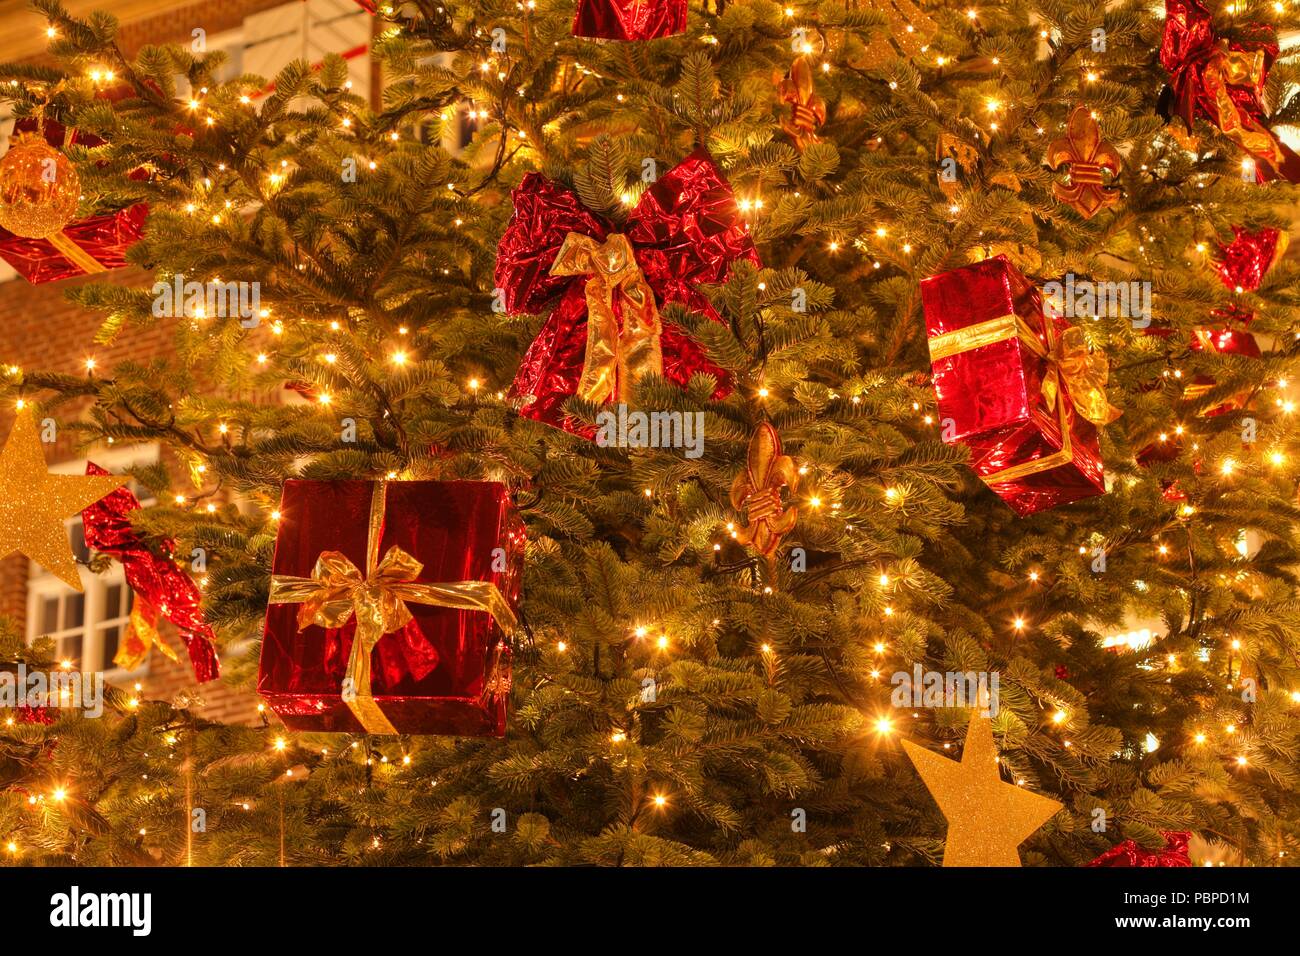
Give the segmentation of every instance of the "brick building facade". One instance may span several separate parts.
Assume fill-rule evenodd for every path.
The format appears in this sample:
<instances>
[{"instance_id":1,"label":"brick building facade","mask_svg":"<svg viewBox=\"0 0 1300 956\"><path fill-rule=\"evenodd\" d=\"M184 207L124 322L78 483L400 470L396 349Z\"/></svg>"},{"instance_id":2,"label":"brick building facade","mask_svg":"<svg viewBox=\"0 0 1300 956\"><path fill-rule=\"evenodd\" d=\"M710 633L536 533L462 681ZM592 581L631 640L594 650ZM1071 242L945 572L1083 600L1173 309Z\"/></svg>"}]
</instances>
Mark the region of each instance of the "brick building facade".
<instances>
[{"instance_id":1,"label":"brick building facade","mask_svg":"<svg viewBox=\"0 0 1300 956\"><path fill-rule=\"evenodd\" d=\"M369 16L350 0L224 0L220 3L170 3L163 0L74 0L66 5L75 16L99 8L116 14L121 22L119 44L129 58L143 45L170 42L191 44L196 29L201 29L208 48L227 51L230 75L249 72L269 77L294 57L318 63L326 51L347 54L355 93L375 96L379 79L364 52L373 28ZM255 721L258 702L250 680L239 684L221 680L197 688L182 644L176 632L163 622L159 632L181 659L177 664L155 650L142 669L129 673L113 667L112 656L132 600L118 565L98 577L83 569L84 594L78 595L19 554L0 558L0 613L22 624L29 639L48 634L58 640L60 656L89 671L104 671L108 682L128 686L138 683L145 699L171 700L180 691L196 691L203 702L195 708L202 716L227 722ZM129 268L97 276L31 285L0 262L0 365L86 375L86 359L93 358L99 368L110 368L122 361L144 362L168 351L172 332L165 321L147 329L128 329L109 345L96 345L93 339L103 317L80 308L64 297L68 289L89 281L107 281L129 286L151 286L153 275ZM164 452L156 446L78 448L63 435L45 450L50 470L80 474L88 458L117 472L132 464L156 461ZM42 60L45 22L22 1L0 0L0 45L8 58ZM72 421L86 406L72 404L59 408L56 421ZM12 412L0 412L0 436L9 434ZM74 547L83 548L78 521L69 523ZM0 151L6 150L10 120L0 123Z\"/></svg>"}]
</instances>

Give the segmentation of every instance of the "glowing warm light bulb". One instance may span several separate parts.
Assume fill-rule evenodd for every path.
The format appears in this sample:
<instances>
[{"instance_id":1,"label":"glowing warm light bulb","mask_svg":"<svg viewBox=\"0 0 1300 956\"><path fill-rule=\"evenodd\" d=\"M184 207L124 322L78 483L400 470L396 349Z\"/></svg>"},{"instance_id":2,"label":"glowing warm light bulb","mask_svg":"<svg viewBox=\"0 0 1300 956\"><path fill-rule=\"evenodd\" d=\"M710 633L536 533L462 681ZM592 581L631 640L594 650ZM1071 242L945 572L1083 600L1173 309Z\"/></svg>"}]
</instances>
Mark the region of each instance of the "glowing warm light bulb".
<instances>
[{"instance_id":1,"label":"glowing warm light bulb","mask_svg":"<svg viewBox=\"0 0 1300 956\"><path fill-rule=\"evenodd\" d=\"M278 751L284 751L287 747L287 743L286 739L282 737L278 737L274 742L274 749Z\"/></svg>"},{"instance_id":2,"label":"glowing warm light bulb","mask_svg":"<svg viewBox=\"0 0 1300 956\"><path fill-rule=\"evenodd\" d=\"M663 650L667 649L669 645L669 638L665 635L661 635L656 642L658 649Z\"/></svg>"},{"instance_id":3,"label":"glowing warm light bulb","mask_svg":"<svg viewBox=\"0 0 1300 956\"><path fill-rule=\"evenodd\" d=\"M556 650L561 653L567 652L567 643L563 641L558 641L556 645Z\"/></svg>"},{"instance_id":4,"label":"glowing warm light bulb","mask_svg":"<svg viewBox=\"0 0 1300 956\"><path fill-rule=\"evenodd\" d=\"M876 720L875 725L876 732L880 734L889 734L893 728L893 724L890 719L882 717Z\"/></svg>"},{"instance_id":5,"label":"glowing warm light bulb","mask_svg":"<svg viewBox=\"0 0 1300 956\"><path fill-rule=\"evenodd\" d=\"M1023 630L1025 626L1025 622L1023 618L1020 617L1016 617L1013 622L1013 627L1017 630Z\"/></svg>"},{"instance_id":6,"label":"glowing warm light bulb","mask_svg":"<svg viewBox=\"0 0 1300 956\"><path fill-rule=\"evenodd\" d=\"M1063 723L1067 718L1066 712L1062 710L1057 710L1052 717L1054 723Z\"/></svg>"},{"instance_id":7,"label":"glowing warm light bulb","mask_svg":"<svg viewBox=\"0 0 1300 956\"><path fill-rule=\"evenodd\" d=\"M657 808L661 808L665 806L667 802L666 796L660 794L653 797L653 803Z\"/></svg>"},{"instance_id":8,"label":"glowing warm light bulb","mask_svg":"<svg viewBox=\"0 0 1300 956\"><path fill-rule=\"evenodd\" d=\"M1029 579L1031 583L1036 583L1039 579L1039 571L1031 571L1029 574Z\"/></svg>"},{"instance_id":9,"label":"glowing warm light bulb","mask_svg":"<svg viewBox=\"0 0 1300 956\"><path fill-rule=\"evenodd\" d=\"M396 365L403 365L407 360L407 354L403 351L395 351L391 356L391 361Z\"/></svg>"}]
</instances>

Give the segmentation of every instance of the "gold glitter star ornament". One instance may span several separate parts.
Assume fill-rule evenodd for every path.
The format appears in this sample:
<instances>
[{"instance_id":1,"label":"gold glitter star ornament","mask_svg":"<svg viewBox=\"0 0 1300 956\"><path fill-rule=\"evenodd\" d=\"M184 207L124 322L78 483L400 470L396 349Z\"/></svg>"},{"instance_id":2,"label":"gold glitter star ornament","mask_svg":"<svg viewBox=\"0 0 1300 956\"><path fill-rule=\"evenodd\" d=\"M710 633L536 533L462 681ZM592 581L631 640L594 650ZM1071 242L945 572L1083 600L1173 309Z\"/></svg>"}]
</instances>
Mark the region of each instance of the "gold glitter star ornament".
<instances>
[{"instance_id":1,"label":"gold glitter star ornament","mask_svg":"<svg viewBox=\"0 0 1300 956\"><path fill-rule=\"evenodd\" d=\"M48 473L36 424L29 411L20 410L0 455L0 559L18 551L39 564L75 590L83 590L64 521L129 481L126 476L99 476L57 475Z\"/></svg>"},{"instance_id":2,"label":"gold glitter star ornament","mask_svg":"<svg viewBox=\"0 0 1300 956\"><path fill-rule=\"evenodd\" d=\"M949 823L942 866L979 866L1016 867L1021 865L1017 847L1063 807L1061 803L1001 780L991 721L975 711L969 725L960 762L943 757L909 741L902 741L905 751Z\"/></svg>"}]
</instances>

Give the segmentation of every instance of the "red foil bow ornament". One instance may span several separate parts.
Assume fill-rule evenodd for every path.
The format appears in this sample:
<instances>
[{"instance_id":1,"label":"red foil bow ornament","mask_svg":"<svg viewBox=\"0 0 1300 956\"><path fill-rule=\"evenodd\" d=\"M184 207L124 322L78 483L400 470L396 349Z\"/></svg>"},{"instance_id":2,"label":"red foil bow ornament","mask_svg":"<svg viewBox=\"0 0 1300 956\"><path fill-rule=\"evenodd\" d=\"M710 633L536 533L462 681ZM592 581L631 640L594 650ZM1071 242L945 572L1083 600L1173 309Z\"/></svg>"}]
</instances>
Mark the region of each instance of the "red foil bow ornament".
<instances>
[{"instance_id":1,"label":"red foil bow ornament","mask_svg":"<svg viewBox=\"0 0 1300 956\"><path fill-rule=\"evenodd\" d=\"M1288 235L1275 228L1266 227L1252 233L1233 225L1234 240L1230 243L1219 247L1220 256L1217 265L1217 271L1225 287L1234 291L1253 291L1258 289L1266 273L1281 257L1287 248Z\"/></svg>"},{"instance_id":2,"label":"red foil bow ornament","mask_svg":"<svg viewBox=\"0 0 1300 956\"><path fill-rule=\"evenodd\" d=\"M1056 139L1049 145L1046 157L1047 166L1055 170L1068 164L1070 183L1054 183L1054 194L1058 200L1069 205L1087 220L1102 209L1119 203L1119 192L1106 186L1103 171L1109 171L1113 177L1117 177L1123 164L1119 153L1101 137L1100 127L1086 106L1078 106L1070 115L1065 136Z\"/></svg>"},{"instance_id":3,"label":"red foil bow ornament","mask_svg":"<svg viewBox=\"0 0 1300 956\"><path fill-rule=\"evenodd\" d=\"M1109 849L1087 864L1088 867L1186 867L1191 866L1189 850L1190 831L1169 831L1163 833L1166 840L1166 846L1160 851L1148 851L1132 840L1126 840Z\"/></svg>"},{"instance_id":4,"label":"red foil bow ornament","mask_svg":"<svg viewBox=\"0 0 1300 956\"><path fill-rule=\"evenodd\" d=\"M1166 0L1166 19L1160 54L1161 63L1168 72L1171 80L1161 97L1159 111L1168 118L1180 116L1190 134L1196 115L1204 116L1256 160L1257 175L1261 182L1279 178L1300 183L1300 156L1284 144L1267 128L1261 98L1271 66L1279 51L1274 28L1265 24L1247 25L1254 39L1227 41L1214 34L1211 11L1198 0Z\"/></svg>"},{"instance_id":5,"label":"red foil bow ornament","mask_svg":"<svg viewBox=\"0 0 1300 956\"><path fill-rule=\"evenodd\" d=\"M739 217L733 193L709 154L701 147L656 181L643 195L620 228L587 209L572 192L537 173L528 173L513 193L514 212L498 246L495 285L503 290L508 314L536 314L555 301L553 310L525 355L511 387L512 397L522 400L521 414L589 437L595 432L564 415L563 403L575 395L597 403L625 397L635 380L654 371L683 388L694 374L712 375L718 383L712 397L719 400L731 391L729 377L679 327L659 320L658 307L676 301L712 320L723 321L697 286L724 281L737 260L760 264L747 225Z\"/></svg>"},{"instance_id":6,"label":"red foil bow ornament","mask_svg":"<svg viewBox=\"0 0 1300 956\"><path fill-rule=\"evenodd\" d=\"M797 149L802 152L809 145L819 142L820 138L816 131L825 122L827 114L825 102L815 92L813 74L808 58L804 55L795 58L787 76L779 82L778 88L782 104L791 104L791 116L781 122L783 131L792 139Z\"/></svg>"},{"instance_id":7,"label":"red foil bow ornament","mask_svg":"<svg viewBox=\"0 0 1300 956\"><path fill-rule=\"evenodd\" d=\"M766 559L770 571L774 571L774 557L783 537L796 527L798 514L797 507L783 505L782 490L795 491L799 483L799 474L790 456L782 454L782 445L778 432L770 423L763 422L757 428L749 444L745 468L738 472L730 490L732 507L746 515L747 523L736 532L736 541L751 547Z\"/></svg>"},{"instance_id":8,"label":"red foil bow ornament","mask_svg":"<svg viewBox=\"0 0 1300 956\"><path fill-rule=\"evenodd\" d=\"M151 605L177 627L188 652L198 683L205 683L219 677L219 665L215 645L215 635L200 610L201 596L195 583L173 560L153 554L132 527L129 515L141 507L133 493L125 485L82 511L85 540L88 547L116 558L123 566L127 583L138 598ZM92 463L86 463L87 475L107 475L107 471ZM174 549L174 542L166 540L163 548L170 554ZM141 625L152 623L146 615L140 620ZM133 612L132 625L138 620Z\"/></svg>"},{"instance_id":9,"label":"red foil bow ornament","mask_svg":"<svg viewBox=\"0 0 1300 956\"><path fill-rule=\"evenodd\" d=\"M571 32L577 37L623 41L642 41L681 34L686 30L688 0L579 0Z\"/></svg>"}]
</instances>

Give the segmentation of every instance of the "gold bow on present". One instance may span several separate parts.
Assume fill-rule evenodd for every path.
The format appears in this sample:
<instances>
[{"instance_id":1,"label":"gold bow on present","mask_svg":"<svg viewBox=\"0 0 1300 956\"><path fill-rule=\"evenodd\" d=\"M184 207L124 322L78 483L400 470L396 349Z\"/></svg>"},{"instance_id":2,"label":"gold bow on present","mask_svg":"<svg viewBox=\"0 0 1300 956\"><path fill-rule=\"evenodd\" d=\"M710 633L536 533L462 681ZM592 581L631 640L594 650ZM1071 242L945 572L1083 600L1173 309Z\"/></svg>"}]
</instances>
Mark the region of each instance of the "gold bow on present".
<instances>
[{"instance_id":1,"label":"gold bow on present","mask_svg":"<svg viewBox=\"0 0 1300 956\"><path fill-rule=\"evenodd\" d=\"M569 232L549 272L553 275L589 275L585 290L588 314L586 351L583 369L575 394L594 403L603 404L615 396L623 403L629 400L633 382L650 373L663 374L663 363L660 339L662 328L653 293L635 259L631 243L624 234L610 234L602 243L584 234ZM616 295L621 303L622 324L614 307Z\"/></svg>"},{"instance_id":2,"label":"gold bow on present","mask_svg":"<svg viewBox=\"0 0 1300 956\"><path fill-rule=\"evenodd\" d=\"M1068 407L1072 407L1080 416L1098 426L1107 425L1123 413L1109 403L1104 389L1109 375L1105 355L1090 353L1080 328L1071 326L1058 335L1054 318L1044 315L1047 345L1020 316L1012 313L936 336L928 340L932 362L1009 339L1018 339L1047 363L1040 390L1048 409L1057 411L1062 439L1061 450L1044 457L982 476L987 484L1008 482L1055 468L1072 460L1073 452L1069 426ZM1063 389L1070 402L1059 401Z\"/></svg>"},{"instance_id":3,"label":"gold bow on present","mask_svg":"<svg viewBox=\"0 0 1300 956\"><path fill-rule=\"evenodd\" d=\"M300 631L309 627L340 628L355 614L356 628L343 682L343 700L368 733L398 733L377 705L372 692L371 653L383 635L399 630L413 619L406 603L488 612L508 639L517 626L515 615L496 585L488 581L416 582L423 566L418 560L394 544L379 561L378 552L386 500L386 482L375 482L371 497L365 574L340 551L321 552L310 577L272 575L269 604L301 604L296 620Z\"/></svg>"}]
</instances>

